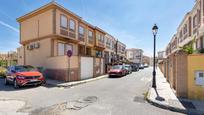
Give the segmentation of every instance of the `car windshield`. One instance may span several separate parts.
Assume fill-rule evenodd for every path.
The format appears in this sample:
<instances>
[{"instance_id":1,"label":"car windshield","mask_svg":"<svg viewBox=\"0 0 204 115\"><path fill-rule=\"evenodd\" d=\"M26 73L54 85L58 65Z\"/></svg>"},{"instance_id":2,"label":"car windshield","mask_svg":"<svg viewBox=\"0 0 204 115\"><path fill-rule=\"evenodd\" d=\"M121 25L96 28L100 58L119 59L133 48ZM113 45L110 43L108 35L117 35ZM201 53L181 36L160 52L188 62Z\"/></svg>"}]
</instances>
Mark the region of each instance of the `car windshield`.
<instances>
[{"instance_id":1,"label":"car windshield","mask_svg":"<svg viewBox=\"0 0 204 115\"><path fill-rule=\"evenodd\" d=\"M34 67L30 66L16 66L15 69L16 72L25 72L36 71L38 70Z\"/></svg>"},{"instance_id":2,"label":"car windshield","mask_svg":"<svg viewBox=\"0 0 204 115\"><path fill-rule=\"evenodd\" d=\"M112 66L112 69L121 69L123 67L118 65L116 66Z\"/></svg>"}]
</instances>

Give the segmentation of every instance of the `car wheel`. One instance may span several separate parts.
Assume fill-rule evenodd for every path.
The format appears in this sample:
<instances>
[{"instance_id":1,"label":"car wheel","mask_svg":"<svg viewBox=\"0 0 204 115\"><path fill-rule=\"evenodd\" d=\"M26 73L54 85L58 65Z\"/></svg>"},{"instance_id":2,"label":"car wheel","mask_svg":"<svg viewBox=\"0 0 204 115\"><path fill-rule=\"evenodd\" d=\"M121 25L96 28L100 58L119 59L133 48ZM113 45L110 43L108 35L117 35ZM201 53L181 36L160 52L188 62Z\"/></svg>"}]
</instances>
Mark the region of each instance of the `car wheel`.
<instances>
[{"instance_id":1,"label":"car wheel","mask_svg":"<svg viewBox=\"0 0 204 115\"><path fill-rule=\"evenodd\" d=\"M19 88L19 85L18 85L16 80L14 80L14 88L17 89Z\"/></svg>"},{"instance_id":2,"label":"car wheel","mask_svg":"<svg viewBox=\"0 0 204 115\"><path fill-rule=\"evenodd\" d=\"M6 85L8 85L9 84L7 78L5 78L4 83Z\"/></svg>"}]
</instances>

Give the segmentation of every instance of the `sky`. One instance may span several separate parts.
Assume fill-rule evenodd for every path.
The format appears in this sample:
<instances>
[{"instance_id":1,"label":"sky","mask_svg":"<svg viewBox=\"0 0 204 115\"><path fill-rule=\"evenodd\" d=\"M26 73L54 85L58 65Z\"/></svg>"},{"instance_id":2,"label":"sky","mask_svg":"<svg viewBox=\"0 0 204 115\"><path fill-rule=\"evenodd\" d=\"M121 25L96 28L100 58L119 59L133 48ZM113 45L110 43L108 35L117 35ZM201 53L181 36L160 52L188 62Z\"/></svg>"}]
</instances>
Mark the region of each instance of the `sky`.
<instances>
[{"instance_id":1,"label":"sky","mask_svg":"<svg viewBox=\"0 0 204 115\"><path fill-rule=\"evenodd\" d=\"M75 13L93 25L97 26L121 41L126 44L127 48L139 48L144 50L144 55L152 56L153 48L153 43L152 26L156 23L159 28L157 38L157 51L164 50L172 37L176 32L177 28L187 12L191 10L194 6L195 0L54 0L59 4L63 6L71 11ZM5 52L13 50L20 46L19 42L20 38L19 29L19 25L15 19L38 8L52 1L53 0L1 0L0 9L0 52Z\"/></svg>"}]
</instances>

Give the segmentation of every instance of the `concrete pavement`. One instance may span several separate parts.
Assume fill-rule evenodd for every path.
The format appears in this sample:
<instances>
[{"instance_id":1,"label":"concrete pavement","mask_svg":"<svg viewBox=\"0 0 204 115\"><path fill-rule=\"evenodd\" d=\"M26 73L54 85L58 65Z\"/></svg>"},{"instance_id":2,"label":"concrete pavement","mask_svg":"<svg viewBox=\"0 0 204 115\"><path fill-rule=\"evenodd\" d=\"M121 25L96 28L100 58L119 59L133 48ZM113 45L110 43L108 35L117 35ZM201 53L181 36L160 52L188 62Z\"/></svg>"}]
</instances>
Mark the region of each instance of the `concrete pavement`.
<instances>
[{"instance_id":1,"label":"concrete pavement","mask_svg":"<svg viewBox=\"0 0 204 115\"><path fill-rule=\"evenodd\" d=\"M158 107L171 110L174 111L182 113L196 115L200 115L204 114L204 109L203 111L204 103L204 102L200 101L195 101L184 99L177 98L170 86L170 85L167 81L162 72L158 69L156 71L156 78L157 88L155 89L150 87L147 98L148 102L149 102ZM191 103L191 102L195 103L192 106L197 105L197 108L190 108L187 106L191 106Z\"/></svg>"},{"instance_id":2,"label":"concrete pavement","mask_svg":"<svg viewBox=\"0 0 204 115\"><path fill-rule=\"evenodd\" d=\"M55 80L47 79L46 82L48 85L52 85L58 87L70 87L82 84L95 81L98 80L103 79L108 77L108 75L104 75L94 78L83 80L79 81L67 82L63 82Z\"/></svg>"},{"instance_id":3,"label":"concrete pavement","mask_svg":"<svg viewBox=\"0 0 204 115\"><path fill-rule=\"evenodd\" d=\"M66 114L73 115L133 115L137 114L142 115L177 115L181 113L178 113L161 109L151 105L144 100L144 96L148 90L151 83L152 68L148 68L138 72L134 72L133 74L123 77L119 78L106 78L92 82L71 87L64 88L54 87L51 85L36 87L27 87L16 90L11 86L3 86L3 80L0 80L0 97L1 99L5 98L9 99L22 100L27 104L24 107L16 111L23 113L28 113L32 115L38 115L49 114L49 115L57 113L63 115L68 115Z\"/></svg>"}]
</instances>

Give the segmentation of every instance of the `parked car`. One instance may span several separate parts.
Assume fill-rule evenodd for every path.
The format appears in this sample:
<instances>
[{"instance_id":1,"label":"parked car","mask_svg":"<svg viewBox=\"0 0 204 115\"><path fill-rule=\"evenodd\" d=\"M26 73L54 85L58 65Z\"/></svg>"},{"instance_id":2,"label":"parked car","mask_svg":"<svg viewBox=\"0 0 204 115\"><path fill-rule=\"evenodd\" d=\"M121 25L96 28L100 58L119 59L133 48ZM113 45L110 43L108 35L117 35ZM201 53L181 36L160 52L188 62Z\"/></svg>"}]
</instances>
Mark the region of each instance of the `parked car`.
<instances>
[{"instance_id":1,"label":"parked car","mask_svg":"<svg viewBox=\"0 0 204 115\"><path fill-rule=\"evenodd\" d=\"M139 67L139 69L144 69L144 65L142 64L140 64Z\"/></svg>"},{"instance_id":2,"label":"parked car","mask_svg":"<svg viewBox=\"0 0 204 115\"><path fill-rule=\"evenodd\" d=\"M148 64L144 64L144 68L148 68L150 66Z\"/></svg>"},{"instance_id":3,"label":"parked car","mask_svg":"<svg viewBox=\"0 0 204 115\"><path fill-rule=\"evenodd\" d=\"M137 64L131 64L132 70L134 72L139 71L139 65Z\"/></svg>"},{"instance_id":4,"label":"parked car","mask_svg":"<svg viewBox=\"0 0 204 115\"><path fill-rule=\"evenodd\" d=\"M123 65L116 65L112 66L108 73L109 75L109 77L116 76L122 76L126 75L127 71Z\"/></svg>"},{"instance_id":5,"label":"parked car","mask_svg":"<svg viewBox=\"0 0 204 115\"><path fill-rule=\"evenodd\" d=\"M126 75L127 74L131 74L132 72L132 67L129 65L124 65L124 66L127 71Z\"/></svg>"},{"instance_id":6,"label":"parked car","mask_svg":"<svg viewBox=\"0 0 204 115\"><path fill-rule=\"evenodd\" d=\"M46 83L45 77L37 70L38 69L32 66L27 66L21 65L23 66L10 66L8 69L7 76L6 74L5 81L5 85L8 85L9 83L13 84L14 88L18 88L22 86L35 85L41 85Z\"/></svg>"}]
</instances>

